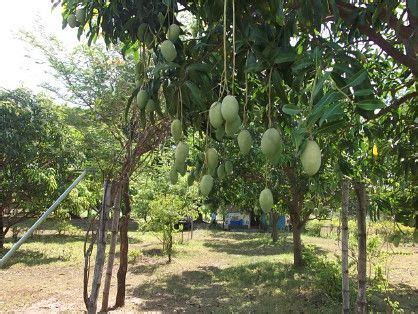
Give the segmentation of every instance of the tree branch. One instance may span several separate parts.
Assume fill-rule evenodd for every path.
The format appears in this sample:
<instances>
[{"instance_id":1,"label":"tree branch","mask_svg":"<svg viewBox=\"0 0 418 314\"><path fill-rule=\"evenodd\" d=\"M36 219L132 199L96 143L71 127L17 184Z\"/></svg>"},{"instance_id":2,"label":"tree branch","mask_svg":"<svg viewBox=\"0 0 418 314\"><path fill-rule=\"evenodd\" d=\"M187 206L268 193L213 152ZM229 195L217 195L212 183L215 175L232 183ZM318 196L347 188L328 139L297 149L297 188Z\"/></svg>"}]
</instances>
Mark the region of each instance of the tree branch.
<instances>
[{"instance_id":1,"label":"tree branch","mask_svg":"<svg viewBox=\"0 0 418 314\"><path fill-rule=\"evenodd\" d=\"M381 35L372 28L367 24L363 23L358 23L357 28L360 32L367 36L370 39L386 53L390 56L397 62L409 68L413 73L415 77L418 77L418 67L416 58L406 55L396 48ZM360 9L351 4L343 2L341 0L337 2L337 7L339 8L341 17L348 25L352 24L352 18L355 12ZM399 21L394 17L389 18L388 24L390 27L399 25ZM402 39L404 32L410 33L408 26L403 26L400 34L398 31L396 32L400 39Z\"/></svg>"},{"instance_id":2,"label":"tree branch","mask_svg":"<svg viewBox=\"0 0 418 314\"><path fill-rule=\"evenodd\" d=\"M407 101L416 97L418 97L418 92L412 92L410 93L405 95L398 99L397 99L394 101L388 106L382 109L376 114L374 115L369 119L367 121L373 120L388 113L393 110L397 109L398 108Z\"/></svg>"}]
</instances>

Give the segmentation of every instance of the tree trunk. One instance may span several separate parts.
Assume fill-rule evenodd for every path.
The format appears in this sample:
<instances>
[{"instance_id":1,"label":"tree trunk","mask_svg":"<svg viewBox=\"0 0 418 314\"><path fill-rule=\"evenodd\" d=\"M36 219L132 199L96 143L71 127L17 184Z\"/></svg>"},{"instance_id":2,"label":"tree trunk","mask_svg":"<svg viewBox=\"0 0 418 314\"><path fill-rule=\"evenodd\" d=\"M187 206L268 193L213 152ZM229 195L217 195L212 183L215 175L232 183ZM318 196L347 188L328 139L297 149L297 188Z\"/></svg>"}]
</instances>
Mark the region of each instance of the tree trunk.
<instances>
[{"instance_id":1,"label":"tree trunk","mask_svg":"<svg viewBox=\"0 0 418 314\"><path fill-rule=\"evenodd\" d=\"M168 259L168 263L171 263L172 259L172 250L173 238L172 229L170 226L170 229L168 239L167 247Z\"/></svg>"},{"instance_id":2,"label":"tree trunk","mask_svg":"<svg viewBox=\"0 0 418 314\"><path fill-rule=\"evenodd\" d=\"M417 232L418 230L418 211L416 211L415 220L415 232Z\"/></svg>"},{"instance_id":3,"label":"tree trunk","mask_svg":"<svg viewBox=\"0 0 418 314\"><path fill-rule=\"evenodd\" d=\"M98 227L97 245L97 249L94 272L92 285L92 289L91 294L88 300L88 304L87 311L92 314L97 312L97 301L100 288L101 282L105 259L106 239L106 223L108 214L108 210L111 206L112 197L111 196L111 185L106 179L104 186L104 197L101 209Z\"/></svg>"},{"instance_id":4,"label":"tree trunk","mask_svg":"<svg viewBox=\"0 0 418 314\"><path fill-rule=\"evenodd\" d=\"M349 281L348 256L348 243L349 239L348 222L349 195L349 181L345 178L343 178L341 184L342 199L341 216L341 222L342 230L341 234L342 256L342 289L343 309L343 313L350 313L350 304Z\"/></svg>"},{"instance_id":5,"label":"tree trunk","mask_svg":"<svg viewBox=\"0 0 418 314\"><path fill-rule=\"evenodd\" d=\"M194 225L193 227L194 222L192 217L191 222L191 226L190 235L190 239L193 239L193 229Z\"/></svg>"},{"instance_id":6,"label":"tree trunk","mask_svg":"<svg viewBox=\"0 0 418 314\"><path fill-rule=\"evenodd\" d=\"M274 211L272 209L271 213L271 217L272 217L271 221L272 227L272 239L273 243L277 242L278 238L278 231L277 227L278 219L278 214Z\"/></svg>"},{"instance_id":7,"label":"tree trunk","mask_svg":"<svg viewBox=\"0 0 418 314\"><path fill-rule=\"evenodd\" d=\"M111 282L113 270L114 261L115 257L115 251L116 247L118 230L120 215L120 204L122 188L119 184L115 188L115 196L113 204L113 215L111 231L111 237L109 249L109 253L107 263L103 292L102 305L101 312L106 312L108 308L109 296Z\"/></svg>"},{"instance_id":8,"label":"tree trunk","mask_svg":"<svg viewBox=\"0 0 418 314\"><path fill-rule=\"evenodd\" d=\"M293 243L294 263L294 267L296 268L300 268L304 266L304 264L302 254L302 250L301 231L301 227L297 226L298 225L293 225L292 231L293 237Z\"/></svg>"},{"instance_id":9,"label":"tree trunk","mask_svg":"<svg viewBox=\"0 0 418 314\"><path fill-rule=\"evenodd\" d=\"M198 211L198 216L196 220L197 223L203 223L203 215L201 211L200 210L196 210Z\"/></svg>"},{"instance_id":10,"label":"tree trunk","mask_svg":"<svg viewBox=\"0 0 418 314\"><path fill-rule=\"evenodd\" d=\"M117 275L117 293L116 298L115 307L119 307L124 306L125 302L126 288L126 278L128 263L128 250L129 246L128 239L128 233L129 221L131 209L129 193L129 182L126 182L124 186L123 193L124 210L121 218L120 231L120 263Z\"/></svg>"},{"instance_id":11,"label":"tree trunk","mask_svg":"<svg viewBox=\"0 0 418 314\"><path fill-rule=\"evenodd\" d=\"M358 266L357 264L358 272L358 291L356 303L357 313L367 313L366 288L367 260L366 245L366 209L367 207L366 190L364 183L356 182L354 186L357 197L358 203L357 217L358 239Z\"/></svg>"},{"instance_id":12,"label":"tree trunk","mask_svg":"<svg viewBox=\"0 0 418 314\"><path fill-rule=\"evenodd\" d=\"M307 191L307 182L302 176L298 176L294 166L283 169L286 175L290 186L290 197L284 201L287 202L289 207L289 213L291 221L293 240L294 268L300 268L304 266L302 251L301 232L313 209L307 210L303 214L302 212L305 195Z\"/></svg>"},{"instance_id":13,"label":"tree trunk","mask_svg":"<svg viewBox=\"0 0 418 314\"><path fill-rule=\"evenodd\" d=\"M4 249L4 244L5 238L4 229L3 210L0 210L0 251L1 253Z\"/></svg>"}]
</instances>

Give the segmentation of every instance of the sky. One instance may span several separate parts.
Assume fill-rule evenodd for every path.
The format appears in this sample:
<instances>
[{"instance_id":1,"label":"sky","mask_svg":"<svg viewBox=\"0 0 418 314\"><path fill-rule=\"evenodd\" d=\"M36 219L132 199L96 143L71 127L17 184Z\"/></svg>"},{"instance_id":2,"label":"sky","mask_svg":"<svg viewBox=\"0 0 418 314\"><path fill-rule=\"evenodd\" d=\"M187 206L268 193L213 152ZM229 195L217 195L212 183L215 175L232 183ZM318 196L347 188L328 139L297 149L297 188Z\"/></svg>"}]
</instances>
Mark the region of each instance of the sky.
<instances>
[{"instance_id":1,"label":"sky","mask_svg":"<svg viewBox=\"0 0 418 314\"><path fill-rule=\"evenodd\" d=\"M52 11L51 0L0 0L1 4L0 15L0 88L4 88L11 89L23 86L38 92L42 90L39 85L52 78L44 73L48 70L47 65L37 64L32 60L24 56L37 54L17 37L19 30L24 30L28 31L35 30L37 25L42 25L47 33L55 34L63 43L66 49L70 49L78 44L76 30L68 27L62 31L62 18L59 6Z\"/></svg>"}]
</instances>

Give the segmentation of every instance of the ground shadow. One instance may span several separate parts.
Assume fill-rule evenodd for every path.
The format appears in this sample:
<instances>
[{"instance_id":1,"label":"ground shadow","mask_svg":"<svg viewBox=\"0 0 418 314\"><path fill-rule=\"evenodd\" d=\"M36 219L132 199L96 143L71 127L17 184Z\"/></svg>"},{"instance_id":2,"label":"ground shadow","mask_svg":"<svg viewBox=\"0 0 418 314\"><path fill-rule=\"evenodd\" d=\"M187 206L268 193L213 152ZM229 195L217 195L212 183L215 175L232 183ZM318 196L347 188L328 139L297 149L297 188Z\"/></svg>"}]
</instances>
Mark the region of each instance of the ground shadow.
<instances>
[{"instance_id":1,"label":"ground shadow","mask_svg":"<svg viewBox=\"0 0 418 314\"><path fill-rule=\"evenodd\" d=\"M179 311L192 313L201 312L264 312L335 313L341 311L341 273L339 264L324 257L324 251L314 246L307 246L304 250L306 265L303 269L294 269L292 264L284 261L263 261L224 268L211 266L201 267L174 275L167 275L159 280L133 287L129 289L129 294L143 300L136 310L141 311L151 311L174 312ZM259 243L252 237L237 235L242 241L228 241L216 235L217 239L208 240L205 245L217 251L233 254L260 255L278 254L290 251L288 242L269 246L264 242L269 238L263 239ZM399 302L399 308L411 311L418 311L418 291L406 285L402 285L390 290L389 296L391 300ZM370 296L369 303L369 311L386 312L388 308L385 299L389 294L375 293ZM150 273L165 265L161 262L153 265L140 265L133 269L136 273ZM354 308L355 296L355 281L352 277L352 308Z\"/></svg>"},{"instance_id":2,"label":"ground shadow","mask_svg":"<svg viewBox=\"0 0 418 314\"><path fill-rule=\"evenodd\" d=\"M55 262L60 261L66 260L66 258L57 256L54 257L48 256L41 252L29 249L23 249L16 252L8 261L3 267L7 268L15 264L21 263L27 266L43 265ZM3 251L5 252L0 253L1 258L7 251Z\"/></svg>"},{"instance_id":3,"label":"ground shadow","mask_svg":"<svg viewBox=\"0 0 418 314\"><path fill-rule=\"evenodd\" d=\"M152 259L148 259L145 257L141 257L137 265L130 267L130 272L134 273L135 274L144 274L149 275L153 273L159 268L162 266L167 265L167 262L168 263L166 259L156 259L158 260Z\"/></svg>"},{"instance_id":4,"label":"ground shadow","mask_svg":"<svg viewBox=\"0 0 418 314\"><path fill-rule=\"evenodd\" d=\"M389 285L387 292L370 292L369 299L369 303L373 310L380 312L391 312L388 300L393 303L396 308L396 302L399 306L402 310L409 312L414 313L418 312L418 290L408 285L404 284L398 284L396 285Z\"/></svg>"},{"instance_id":5,"label":"ground shadow","mask_svg":"<svg viewBox=\"0 0 418 314\"><path fill-rule=\"evenodd\" d=\"M183 272L179 275L170 276L159 282L151 284L144 284L130 290L130 294L145 300L137 310L146 311L157 311L214 312L279 312L298 311L310 308L310 312L330 312L339 309L339 305L323 298L320 294L313 291L310 276L302 272L296 272L291 265L283 263L261 262L252 264L243 265L221 269L217 267L202 267L197 270Z\"/></svg>"},{"instance_id":6,"label":"ground shadow","mask_svg":"<svg viewBox=\"0 0 418 314\"><path fill-rule=\"evenodd\" d=\"M234 233L214 231L211 235L211 238L204 241L203 245L214 251L237 255L258 256L262 256L292 253L292 244L289 237L280 237L276 243L273 243L271 239L268 235L262 237L257 233L240 233L234 232Z\"/></svg>"}]
</instances>

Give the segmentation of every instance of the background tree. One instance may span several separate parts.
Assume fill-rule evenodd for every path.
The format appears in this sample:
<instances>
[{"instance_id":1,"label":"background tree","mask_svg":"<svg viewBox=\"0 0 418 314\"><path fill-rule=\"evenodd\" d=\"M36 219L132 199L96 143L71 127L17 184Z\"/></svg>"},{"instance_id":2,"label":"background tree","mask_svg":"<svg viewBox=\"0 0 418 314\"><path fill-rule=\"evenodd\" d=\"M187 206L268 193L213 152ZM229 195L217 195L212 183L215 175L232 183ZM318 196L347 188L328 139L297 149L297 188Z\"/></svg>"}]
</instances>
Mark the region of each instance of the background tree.
<instances>
[{"instance_id":1,"label":"background tree","mask_svg":"<svg viewBox=\"0 0 418 314\"><path fill-rule=\"evenodd\" d=\"M35 217L41 212L60 194L79 168L82 157L78 150L79 140L64 123L57 108L44 96L40 95L36 96L23 89L11 90L13 91L1 90L0 95L0 113L1 127L0 146L1 166L0 179L1 185L0 208L0 248L3 249L4 236L12 226L28 218Z\"/></svg>"}]
</instances>

